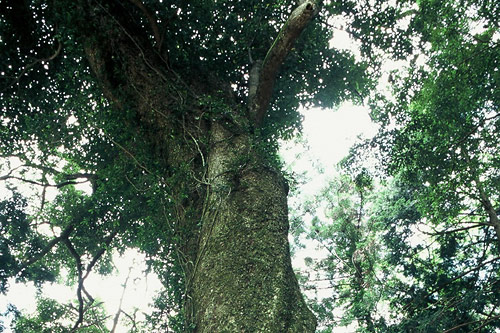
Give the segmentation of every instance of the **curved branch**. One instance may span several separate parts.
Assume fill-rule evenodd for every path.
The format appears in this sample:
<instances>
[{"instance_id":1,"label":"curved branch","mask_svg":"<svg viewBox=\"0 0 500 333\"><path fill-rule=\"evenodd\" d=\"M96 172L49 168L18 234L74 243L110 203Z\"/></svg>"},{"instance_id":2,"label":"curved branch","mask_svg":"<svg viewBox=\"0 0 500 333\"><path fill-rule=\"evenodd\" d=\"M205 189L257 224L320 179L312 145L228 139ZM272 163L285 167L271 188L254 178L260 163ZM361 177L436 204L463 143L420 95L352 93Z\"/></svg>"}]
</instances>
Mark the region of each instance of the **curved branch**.
<instances>
[{"instance_id":1,"label":"curved branch","mask_svg":"<svg viewBox=\"0 0 500 333\"><path fill-rule=\"evenodd\" d=\"M295 42L316 13L317 4L311 1L306 1L296 8L291 14L280 31L273 44L268 51L260 69L257 73L253 73L249 90L253 92L251 96L249 94L249 105L250 113L255 120L257 126L259 126L263 120L271 100L273 89L277 74L286 57L292 49Z\"/></svg>"},{"instance_id":2,"label":"curved branch","mask_svg":"<svg viewBox=\"0 0 500 333\"><path fill-rule=\"evenodd\" d=\"M37 59L33 62L27 65L14 79L7 87L2 90L2 92L6 91L7 89L11 87L18 82L24 74L36 65L43 62L47 62L52 60L57 57L60 53L62 49L62 43L58 41L58 46L56 50L53 54L48 57L39 59Z\"/></svg>"},{"instance_id":3,"label":"curved branch","mask_svg":"<svg viewBox=\"0 0 500 333\"><path fill-rule=\"evenodd\" d=\"M158 49L162 48L161 47L161 41L162 43L161 37L156 18L154 16L148 8L139 0L128 0L136 6L143 12L147 19L152 29L154 38L157 44Z\"/></svg>"},{"instance_id":4,"label":"curved branch","mask_svg":"<svg viewBox=\"0 0 500 333\"><path fill-rule=\"evenodd\" d=\"M84 308L84 303L82 293L83 286L82 271L82 265L81 258L72 244L68 238L66 238L63 240L67 248L71 254L74 258L77 266L78 278L77 296L78 300L78 318L73 327L71 331L75 332L80 324L83 322Z\"/></svg>"},{"instance_id":5,"label":"curved branch","mask_svg":"<svg viewBox=\"0 0 500 333\"><path fill-rule=\"evenodd\" d=\"M20 177L14 176L4 175L6 176L0 176L0 181L9 179L13 179L28 183L39 186L48 187L62 188L62 187L70 185L76 185L85 183L89 181L90 180L80 181L82 182L71 181L67 181L60 183L57 184L43 183ZM76 177L79 178L83 178L83 176L81 177Z\"/></svg>"},{"instance_id":6,"label":"curved branch","mask_svg":"<svg viewBox=\"0 0 500 333\"><path fill-rule=\"evenodd\" d=\"M59 236L51 240L45 247L41 252L36 255L33 256L22 264L20 270L19 268L19 272L20 272L25 269L32 264L39 260L45 255L58 243L62 240L67 239L73 230L74 228L73 224L69 224L62 232Z\"/></svg>"},{"instance_id":7,"label":"curved branch","mask_svg":"<svg viewBox=\"0 0 500 333\"><path fill-rule=\"evenodd\" d=\"M125 293L130 276L131 275L132 267L129 267L128 273L124 283L122 286L122 292L121 297L119 303L118 309L114 317L113 321L113 325L111 330L110 333L114 333L116 329L118 322L120 314L125 312L122 309L122 305L125 294Z\"/></svg>"},{"instance_id":8,"label":"curved branch","mask_svg":"<svg viewBox=\"0 0 500 333\"><path fill-rule=\"evenodd\" d=\"M83 321L83 317L85 312L84 303L82 292L85 293L91 304L94 302L94 298L89 294L85 288L84 283L85 280L89 275L92 269L105 252L107 248L118 232L118 230L115 230L106 238L105 242L105 246L100 249L93 258L91 262L87 266L86 271L84 276L83 273L83 265L81 259L81 257L76 250L71 242L68 237L62 239L66 246L69 251L75 260L77 267L78 279L77 296L79 305L78 306L78 318L74 325L73 324L72 332L76 331Z\"/></svg>"}]
</instances>

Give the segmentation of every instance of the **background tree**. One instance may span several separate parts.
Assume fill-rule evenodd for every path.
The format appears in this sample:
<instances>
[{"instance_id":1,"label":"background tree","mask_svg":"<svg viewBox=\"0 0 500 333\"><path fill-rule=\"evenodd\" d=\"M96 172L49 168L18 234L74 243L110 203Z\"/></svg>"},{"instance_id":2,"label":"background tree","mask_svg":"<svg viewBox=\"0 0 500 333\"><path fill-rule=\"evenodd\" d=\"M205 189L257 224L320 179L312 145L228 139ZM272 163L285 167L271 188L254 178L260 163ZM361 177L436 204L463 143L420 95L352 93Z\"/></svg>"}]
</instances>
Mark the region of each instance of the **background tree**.
<instances>
[{"instance_id":1,"label":"background tree","mask_svg":"<svg viewBox=\"0 0 500 333\"><path fill-rule=\"evenodd\" d=\"M317 315L322 332L333 332L335 327L344 327L354 323L359 332L373 332L379 321L383 321L382 315L377 309L379 302L385 299L383 293L384 285L378 277L382 272L380 265L383 261L380 252L380 240L376 225L369 218L371 195L374 183L366 171L355 177L344 174L332 179L329 183L307 208L314 216L312 220L308 237L318 243L318 249L327 254L317 259L306 258L309 274L305 288L315 290L316 299L312 299L311 306Z\"/></svg>"},{"instance_id":2,"label":"background tree","mask_svg":"<svg viewBox=\"0 0 500 333\"><path fill-rule=\"evenodd\" d=\"M378 96L371 102L373 118L381 124L381 130L374 140L358 147L358 153L370 145L378 149L377 153L385 174L396 178L395 184L373 214L386 229L384 240L387 247L387 260L401 276L394 276L389 285L394 296L390 300L396 323L391 327L395 331L423 331L427 332L450 331L494 331L499 327L498 294L495 290L499 275L499 253L498 212L499 138L497 134L500 123L498 109L499 102L498 67L500 58L498 17L500 6L492 2L420 1L414 11L408 12L408 23L411 30L417 32L414 38L415 57L401 70L393 72L390 77L394 89L391 97Z\"/></svg>"},{"instance_id":3,"label":"background tree","mask_svg":"<svg viewBox=\"0 0 500 333\"><path fill-rule=\"evenodd\" d=\"M351 2L324 5L306 1L297 6L294 2L232 1L17 1L2 0L0 22L1 81L0 153L3 158L2 177L14 194L3 203L7 211L2 226L2 292L8 288L8 276L20 281L55 281L61 271L68 270L68 279L76 285L77 319L65 330L80 330L96 301L85 287L85 281L94 271L105 275L111 271L112 249L122 253L127 248L140 248L166 288L157 299L158 310L149 321L177 331L218 332L227 331L314 332L315 320L302 299L291 265L288 244L287 185L276 156L277 140L290 137L300 127L299 104L332 106L346 99L361 99L369 86L364 64L356 62L351 54L328 47L331 36L330 17L350 11ZM21 195L16 194L16 182L31 183L36 200L24 208ZM89 182L92 191L75 190L75 184ZM31 319L17 320L18 330Z\"/></svg>"}]
</instances>

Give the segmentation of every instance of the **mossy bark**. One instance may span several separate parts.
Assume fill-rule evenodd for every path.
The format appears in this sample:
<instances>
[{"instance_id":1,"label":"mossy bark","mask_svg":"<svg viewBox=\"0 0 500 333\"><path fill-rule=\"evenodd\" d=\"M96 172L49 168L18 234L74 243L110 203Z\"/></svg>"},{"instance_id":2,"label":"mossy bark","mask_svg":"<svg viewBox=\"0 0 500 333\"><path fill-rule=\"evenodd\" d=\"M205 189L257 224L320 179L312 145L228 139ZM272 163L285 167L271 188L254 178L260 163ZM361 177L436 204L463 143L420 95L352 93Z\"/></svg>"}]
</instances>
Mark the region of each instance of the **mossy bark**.
<instances>
[{"instance_id":1,"label":"mossy bark","mask_svg":"<svg viewBox=\"0 0 500 333\"><path fill-rule=\"evenodd\" d=\"M235 135L219 125L215 125L212 131L212 148L209 155L208 177L210 184L207 195L198 254L194 270L192 295L195 326L197 332L315 332L316 320L305 304L291 265L288 238L287 184L280 172L265 166L252 147L252 139L248 134Z\"/></svg>"}]
</instances>

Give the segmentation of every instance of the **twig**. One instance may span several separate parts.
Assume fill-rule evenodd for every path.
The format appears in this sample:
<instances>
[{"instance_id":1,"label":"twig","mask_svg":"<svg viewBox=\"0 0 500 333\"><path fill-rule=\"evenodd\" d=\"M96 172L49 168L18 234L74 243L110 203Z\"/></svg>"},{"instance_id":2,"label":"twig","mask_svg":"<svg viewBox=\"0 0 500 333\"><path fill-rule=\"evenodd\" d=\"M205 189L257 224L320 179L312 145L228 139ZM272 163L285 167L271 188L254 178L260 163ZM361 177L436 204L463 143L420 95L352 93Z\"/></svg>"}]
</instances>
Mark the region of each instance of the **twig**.
<instances>
[{"instance_id":1,"label":"twig","mask_svg":"<svg viewBox=\"0 0 500 333\"><path fill-rule=\"evenodd\" d=\"M104 7L99 3L98 4L98 5L121 29L124 33L132 42L138 49L140 53L142 58L147 66L157 74L163 81L168 82L168 81L165 75L163 74L148 61L145 54L143 49L139 44L130 34L120 22Z\"/></svg>"},{"instance_id":2,"label":"twig","mask_svg":"<svg viewBox=\"0 0 500 333\"><path fill-rule=\"evenodd\" d=\"M481 319L477 320L471 321L464 323L460 324L444 331L442 332L445 333L451 332L460 328L464 326L470 325L472 324L479 323L483 321L484 320ZM479 331L482 328L489 322L495 319L500 318L500 315L497 315L486 319L485 321L481 326L471 332Z\"/></svg>"},{"instance_id":3,"label":"twig","mask_svg":"<svg viewBox=\"0 0 500 333\"><path fill-rule=\"evenodd\" d=\"M120 314L122 311L122 309L121 309L125 293L129 278L131 273L132 267L129 267L128 273L124 283L123 285L122 294L119 302L119 306L114 318L113 323L112 329L111 329L110 333L114 333L116 329L118 322Z\"/></svg>"},{"instance_id":4,"label":"twig","mask_svg":"<svg viewBox=\"0 0 500 333\"><path fill-rule=\"evenodd\" d=\"M136 316L137 310L137 308L134 312L134 316L133 317L123 310L121 310L121 314L122 313L131 321L132 325L132 329L138 330L137 329Z\"/></svg>"},{"instance_id":5,"label":"twig","mask_svg":"<svg viewBox=\"0 0 500 333\"><path fill-rule=\"evenodd\" d=\"M4 92L18 82L25 73L39 63L47 61L51 61L59 55L62 48L62 43L58 41L58 45L57 49L54 54L46 58L38 59L31 63L26 66L21 72L13 81L13 82L3 89L2 92Z\"/></svg>"},{"instance_id":6,"label":"twig","mask_svg":"<svg viewBox=\"0 0 500 333\"><path fill-rule=\"evenodd\" d=\"M433 294L443 289L443 288L457 280L458 280L472 272L476 271L482 267L495 261L500 260L500 256L487 261L480 264L475 267L468 270L451 279L445 283L426 294L423 298L427 298ZM406 305L403 309L406 310L410 307L413 302L412 300L410 303Z\"/></svg>"},{"instance_id":7,"label":"twig","mask_svg":"<svg viewBox=\"0 0 500 333\"><path fill-rule=\"evenodd\" d=\"M149 174L153 174L152 173L147 167L140 163L134 155L123 146L117 142L110 136L106 133L103 134L111 141L111 142L117 146L128 155L132 158L135 163L142 169Z\"/></svg>"},{"instance_id":8,"label":"twig","mask_svg":"<svg viewBox=\"0 0 500 333\"><path fill-rule=\"evenodd\" d=\"M498 315L492 316L498 306L498 304L495 304L495 305L491 310L486 319L478 328L474 329L471 333L476 331L480 332L480 330L484 327L491 321L495 319L500 318L500 315Z\"/></svg>"},{"instance_id":9,"label":"twig","mask_svg":"<svg viewBox=\"0 0 500 333\"><path fill-rule=\"evenodd\" d=\"M448 234L457 232L461 231L465 231L470 229L477 228L483 226L487 226L491 227L492 225L488 223L480 223L478 222L474 224L475 225L464 227L458 228L450 230L446 230L438 231L432 233L421 231L419 232L425 233L423 234L434 236Z\"/></svg>"}]
</instances>

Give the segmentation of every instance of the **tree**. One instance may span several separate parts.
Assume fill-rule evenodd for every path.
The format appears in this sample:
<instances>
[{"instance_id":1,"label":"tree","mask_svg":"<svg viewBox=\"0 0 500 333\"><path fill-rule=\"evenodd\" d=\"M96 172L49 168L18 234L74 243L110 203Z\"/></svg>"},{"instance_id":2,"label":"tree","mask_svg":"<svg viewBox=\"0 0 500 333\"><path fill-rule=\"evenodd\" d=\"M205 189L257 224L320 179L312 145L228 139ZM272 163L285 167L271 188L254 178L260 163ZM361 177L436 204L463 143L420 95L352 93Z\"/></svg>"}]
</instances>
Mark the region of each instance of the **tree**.
<instances>
[{"instance_id":1,"label":"tree","mask_svg":"<svg viewBox=\"0 0 500 333\"><path fill-rule=\"evenodd\" d=\"M291 136L300 126L299 104L313 104L329 107L349 98L361 99L369 85L364 64L357 63L351 54L329 47L329 16L355 13L351 2L323 5L308 0L297 5L290 1L270 3L259 1L75 1L3 0L0 20L2 65L0 151L5 162L1 179L9 182L13 195L3 203L9 210L1 229L2 245L1 287L5 292L8 276L21 281L53 281L65 267L76 287L78 312L70 330L78 330L95 301L83 283L92 272L110 273L113 248L122 253L126 248L135 247L147 254L149 266L161 277L166 290L157 298L158 312L150 321L177 331L216 332L234 331L313 332L317 322L303 301L291 266L288 241L287 185L276 156L277 140ZM24 208L18 204L22 198L14 180L34 185L41 199ZM90 183L90 194L76 189L75 184ZM58 190L54 200L46 198L51 189Z\"/></svg>"},{"instance_id":2,"label":"tree","mask_svg":"<svg viewBox=\"0 0 500 333\"><path fill-rule=\"evenodd\" d=\"M314 215L308 237L319 243L320 249L326 250L326 257L314 260L309 258L308 262L314 277L326 282L331 295L318 300L312 301L312 308L318 315L319 323L323 328L322 332L333 332L335 327L344 326L354 323L358 327L357 332L373 332L378 322L382 317L377 311L378 302L385 299L383 293L384 285L378 276L381 270L379 266L383 256L379 254L380 250L379 237L375 226L370 220L369 205L373 188L372 179L366 170L354 177L345 174L331 180L315 200L316 209L308 208ZM311 279L307 284L311 289L315 289L315 280ZM326 219L320 217L319 209L324 209L324 215ZM335 318L335 312L340 313L340 318Z\"/></svg>"},{"instance_id":3,"label":"tree","mask_svg":"<svg viewBox=\"0 0 500 333\"><path fill-rule=\"evenodd\" d=\"M495 289L498 283L500 238L498 213L499 135L499 91L498 69L500 56L498 23L499 5L492 2L420 1L416 10L410 14L409 29L420 32L413 41L420 50L404 69L392 72L393 94L390 98L379 96L372 101L372 115L381 125L381 131L370 144L377 149L385 175L396 178L392 193L386 196L384 207L374 214L387 231L384 238L390 255L386 258L405 277L392 279L393 311L402 315L394 330L441 331L493 331L499 327L498 294ZM420 244L415 244L415 236L420 236Z\"/></svg>"}]
</instances>

